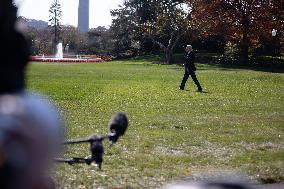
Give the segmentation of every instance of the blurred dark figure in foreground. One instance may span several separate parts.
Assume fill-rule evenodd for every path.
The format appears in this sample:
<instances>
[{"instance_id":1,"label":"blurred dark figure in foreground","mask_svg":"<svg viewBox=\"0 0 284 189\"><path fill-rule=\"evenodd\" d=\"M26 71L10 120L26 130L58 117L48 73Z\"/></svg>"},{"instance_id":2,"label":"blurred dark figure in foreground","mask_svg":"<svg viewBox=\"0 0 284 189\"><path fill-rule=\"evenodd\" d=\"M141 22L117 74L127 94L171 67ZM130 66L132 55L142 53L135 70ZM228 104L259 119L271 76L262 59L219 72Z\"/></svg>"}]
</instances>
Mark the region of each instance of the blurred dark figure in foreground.
<instances>
[{"instance_id":1,"label":"blurred dark figure in foreground","mask_svg":"<svg viewBox=\"0 0 284 189\"><path fill-rule=\"evenodd\" d=\"M0 0L0 54L1 61L0 76L0 189L51 189L55 187L49 175L49 171L52 166L52 159L58 153L61 139L61 131L62 125L55 108L51 106L49 102L42 100L42 97L29 94L24 90L25 84L25 71L29 56L29 47L23 35L15 29L17 9L11 0Z\"/></svg>"},{"instance_id":2,"label":"blurred dark figure in foreground","mask_svg":"<svg viewBox=\"0 0 284 189\"><path fill-rule=\"evenodd\" d=\"M23 90L24 86L24 76L25 68L27 64L29 57L29 50L28 45L25 39L22 34L15 30L15 26L16 20L17 8L13 5L11 0L1 0L0 3L0 54L1 61L0 78L0 93L15 93Z\"/></svg>"}]
</instances>

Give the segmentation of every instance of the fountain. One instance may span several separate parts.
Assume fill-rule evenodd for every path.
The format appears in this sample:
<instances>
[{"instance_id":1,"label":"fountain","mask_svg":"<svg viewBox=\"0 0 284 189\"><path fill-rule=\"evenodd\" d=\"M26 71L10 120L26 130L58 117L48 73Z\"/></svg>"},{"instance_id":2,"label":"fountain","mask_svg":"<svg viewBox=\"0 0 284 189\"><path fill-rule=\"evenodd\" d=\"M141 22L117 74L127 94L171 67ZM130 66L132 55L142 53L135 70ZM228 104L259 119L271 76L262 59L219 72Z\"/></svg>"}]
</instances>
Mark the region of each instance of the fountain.
<instances>
[{"instance_id":1,"label":"fountain","mask_svg":"<svg viewBox=\"0 0 284 189\"><path fill-rule=\"evenodd\" d=\"M72 57L72 55L70 56L69 54L68 58L64 58L63 53L63 45L60 41L60 43L58 43L56 47L57 51L55 55L56 56L47 56L43 54L44 55L38 56L33 56L29 59L32 61L37 62L72 62L101 62L105 61L103 59L93 55L94 56L84 56L82 59L81 55L79 58L79 55L75 56Z\"/></svg>"},{"instance_id":2,"label":"fountain","mask_svg":"<svg viewBox=\"0 0 284 189\"><path fill-rule=\"evenodd\" d=\"M55 46L57 47L57 51L55 57L55 58L59 59L63 59L63 46L61 42L57 44L59 45Z\"/></svg>"}]
</instances>

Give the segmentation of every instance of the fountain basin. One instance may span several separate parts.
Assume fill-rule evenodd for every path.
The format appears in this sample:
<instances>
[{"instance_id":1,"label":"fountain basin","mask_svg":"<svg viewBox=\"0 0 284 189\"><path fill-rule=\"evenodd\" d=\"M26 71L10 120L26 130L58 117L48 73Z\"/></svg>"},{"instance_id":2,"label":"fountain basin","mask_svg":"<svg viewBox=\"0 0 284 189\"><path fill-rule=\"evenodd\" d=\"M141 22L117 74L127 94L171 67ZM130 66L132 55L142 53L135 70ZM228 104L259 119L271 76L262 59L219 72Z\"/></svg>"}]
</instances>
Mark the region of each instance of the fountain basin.
<instances>
[{"instance_id":1,"label":"fountain basin","mask_svg":"<svg viewBox=\"0 0 284 189\"><path fill-rule=\"evenodd\" d=\"M78 63L90 63L103 62L105 61L101 58L55 58L49 57L35 56L31 56L30 59L30 61L39 62L61 62Z\"/></svg>"},{"instance_id":2,"label":"fountain basin","mask_svg":"<svg viewBox=\"0 0 284 189\"><path fill-rule=\"evenodd\" d=\"M43 54L40 56L31 56L30 59L31 61L42 62L65 62L78 63L89 62L87 63L101 62L111 60L108 56L108 59L106 56L101 58L96 56L97 55L91 55L85 56L87 55L81 56L77 55L74 57L75 55L73 55L65 54L65 59L64 57L63 50L63 46L62 42L61 42L57 44L56 48L57 50L55 56L47 56Z\"/></svg>"}]
</instances>

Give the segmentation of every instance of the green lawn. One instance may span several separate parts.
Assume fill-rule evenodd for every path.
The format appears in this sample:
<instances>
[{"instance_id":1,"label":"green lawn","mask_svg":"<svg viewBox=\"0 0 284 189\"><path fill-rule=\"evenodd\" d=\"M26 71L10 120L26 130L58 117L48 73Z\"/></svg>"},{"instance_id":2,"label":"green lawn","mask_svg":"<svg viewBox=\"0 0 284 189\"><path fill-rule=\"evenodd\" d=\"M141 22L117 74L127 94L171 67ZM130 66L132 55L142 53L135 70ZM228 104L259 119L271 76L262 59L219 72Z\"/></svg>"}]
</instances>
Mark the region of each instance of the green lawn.
<instances>
[{"instance_id":1,"label":"green lawn","mask_svg":"<svg viewBox=\"0 0 284 189\"><path fill-rule=\"evenodd\" d=\"M111 148L107 148L102 172L93 166L81 165L72 166L64 165L59 165L55 175L59 184L64 188L93 188L97 187L106 188L156 188L174 180L187 178L191 179L200 173L205 173L220 170L226 170L239 171L249 175L253 179L264 182L284 182L284 74L222 68L204 65L198 65L197 75L206 93L196 93L196 88L191 80L187 84L185 91L180 92L178 89L183 72L183 68L175 65L154 65L147 61L132 61L114 62L94 64L31 64L28 71L28 88L50 96L63 111L67 121L67 131L68 138L84 137L94 133L106 134L107 130L107 123L113 112L120 111L127 112L130 120L129 130L119 143ZM67 149L67 154L87 155L89 147L81 145L72 147Z\"/></svg>"}]
</instances>

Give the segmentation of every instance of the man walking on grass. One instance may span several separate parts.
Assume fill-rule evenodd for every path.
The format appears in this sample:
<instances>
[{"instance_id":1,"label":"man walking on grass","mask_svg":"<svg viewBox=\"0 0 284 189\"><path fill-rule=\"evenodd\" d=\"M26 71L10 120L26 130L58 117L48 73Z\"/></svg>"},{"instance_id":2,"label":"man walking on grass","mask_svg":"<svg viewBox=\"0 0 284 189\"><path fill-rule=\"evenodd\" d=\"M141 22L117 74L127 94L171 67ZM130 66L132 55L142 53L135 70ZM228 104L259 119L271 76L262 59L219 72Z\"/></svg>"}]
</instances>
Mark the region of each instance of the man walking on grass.
<instances>
[{"instance_id":1,"label":"man walking on grass","mask_svg":"<svg viewBox=\"0 0 284 189\"><path fill-rule=\"evenodd\" d=\"M196 69L195 65L194 64L195 59L195 55L193 51L193 49L191 45L187 45L185 51L186 51L185 60L186 58L186 63L184 64L185 70L184 76L179 89L182 90L184 90L185 85L190 75L191 75L192 79L196 85L198 89L198 92L202 92L202 88L197 78L195 73Z\"/></svg>"}]
</instances>

